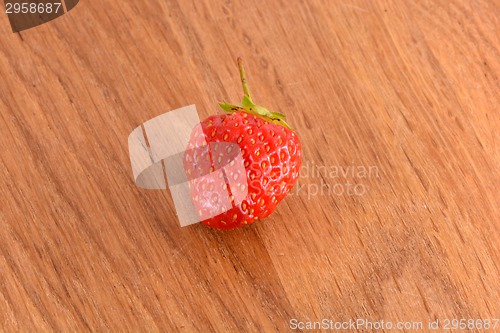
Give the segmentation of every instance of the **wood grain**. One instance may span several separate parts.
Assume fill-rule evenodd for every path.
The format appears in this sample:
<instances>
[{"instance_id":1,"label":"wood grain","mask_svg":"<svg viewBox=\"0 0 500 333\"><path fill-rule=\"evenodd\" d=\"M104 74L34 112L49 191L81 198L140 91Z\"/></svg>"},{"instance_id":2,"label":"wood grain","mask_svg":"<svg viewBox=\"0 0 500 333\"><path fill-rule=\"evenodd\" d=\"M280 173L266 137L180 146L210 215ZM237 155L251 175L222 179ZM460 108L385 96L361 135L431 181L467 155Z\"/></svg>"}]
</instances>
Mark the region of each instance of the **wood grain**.
<instances>
[{"instance_id":1,"label":"wood grain","mask_svg":"<svg viewBox=\"0 0 500 333\"><path fill-rule=\"evenodd\" d=\"M500 202L498 194L500 187L500 41L498 1L254 1L85 1L55 21L20 33L12 33L6 15L0 13L0 329L7 331L181 331L186 332L289 331L291 318L302 321L366 319L392 321L424 321L448 318L500 318ZM302 140L306 169L294 193L285 199L272 216L249 227L221 233L200 225L178 228L169 192L138 190L132 179L127 144L128 133L146 120L177 107L195 103L203 117L218 112L218 101L238 101L241 95L234 59L239 55L245 59L254 99L271 109L286 113ZM374 168L370 175L334 176L330 170L350 168ZM340 193L347 182L358 185L361 195Z\"/></svg>"}]
</instances>

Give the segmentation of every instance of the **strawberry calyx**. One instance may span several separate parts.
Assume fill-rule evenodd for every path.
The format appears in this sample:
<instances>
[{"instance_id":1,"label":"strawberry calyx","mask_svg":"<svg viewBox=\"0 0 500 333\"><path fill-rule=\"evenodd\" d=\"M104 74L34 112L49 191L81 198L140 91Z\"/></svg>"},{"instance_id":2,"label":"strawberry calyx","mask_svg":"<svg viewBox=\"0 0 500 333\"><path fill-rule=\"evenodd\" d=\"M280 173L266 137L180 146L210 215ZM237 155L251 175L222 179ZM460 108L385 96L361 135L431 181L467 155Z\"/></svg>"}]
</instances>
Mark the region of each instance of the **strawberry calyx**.
<instances>
[{"instance_id":1,"label":"strawberry calyx","mask_svg":"<svg viewBox=\"0 0 500 333\"><path fill-rule=\"evenodd\" d=\"M273 112L269 110L264 107L257 105L253 102L251 97L246 79L246 77L241 58L237 59L241 80L244 92L244 96L242 100L241 105L232 104L224 102L218 105L225 111L229 113L233 113L239 111L245 112L251 114L258 116L269 122L279 125L286 127L284 128L292 129L285 120L285 115L281 113L277 112Z\"/></svg>"}]
</instances>

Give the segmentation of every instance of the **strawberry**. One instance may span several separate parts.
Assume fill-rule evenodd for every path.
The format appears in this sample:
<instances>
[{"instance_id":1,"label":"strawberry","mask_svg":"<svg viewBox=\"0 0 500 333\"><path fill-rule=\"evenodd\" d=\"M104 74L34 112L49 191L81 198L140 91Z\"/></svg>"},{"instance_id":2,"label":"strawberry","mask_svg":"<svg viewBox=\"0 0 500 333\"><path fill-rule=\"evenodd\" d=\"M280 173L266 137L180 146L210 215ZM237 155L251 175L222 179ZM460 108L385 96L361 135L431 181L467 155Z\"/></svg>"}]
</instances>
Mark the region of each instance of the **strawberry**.
<instances>
[{"instance_id":1,"label":"strawberry","mask_svg":"<svg viewBox=\"0 0 500 333\"><path fill-rule=\"evenodd\" d=\"M244 92L243 100L241 106L221 102L220 107L228 114L210 116L193 130L184 158L184 168L189 180L191 198L200 219L205 225L218 229L231 229L244 226L271 214L279 203L293 187L297 181L301 164L301 145L297 135L284 120L285 116L281 113L273 112L254 104L250 96L241 59L237 59Z\"/></svg>"}]
</instances>

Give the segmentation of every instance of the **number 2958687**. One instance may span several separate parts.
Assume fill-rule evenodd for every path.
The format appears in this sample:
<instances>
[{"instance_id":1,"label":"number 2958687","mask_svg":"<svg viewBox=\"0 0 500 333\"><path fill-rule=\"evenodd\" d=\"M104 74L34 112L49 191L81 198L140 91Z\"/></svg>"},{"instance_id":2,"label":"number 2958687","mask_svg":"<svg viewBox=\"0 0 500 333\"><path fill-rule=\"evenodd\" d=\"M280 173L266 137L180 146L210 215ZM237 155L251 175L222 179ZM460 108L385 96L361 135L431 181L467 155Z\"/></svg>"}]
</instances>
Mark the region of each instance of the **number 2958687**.
<instances>
[{"instance_id":1,"label":"number 2958687","mask_svg":"<svg viewBox=\"0 0 500 333\"><path fill-rule=\"evenodd\" d=\"M20 3L19 2L13 3L8 2L4 5L6 5L6 14L41 14L45 13L50 14L55 13L59 13L60 10L62 10L62 3L32 3L28 2Z\"/></svg>"}]
</instances>

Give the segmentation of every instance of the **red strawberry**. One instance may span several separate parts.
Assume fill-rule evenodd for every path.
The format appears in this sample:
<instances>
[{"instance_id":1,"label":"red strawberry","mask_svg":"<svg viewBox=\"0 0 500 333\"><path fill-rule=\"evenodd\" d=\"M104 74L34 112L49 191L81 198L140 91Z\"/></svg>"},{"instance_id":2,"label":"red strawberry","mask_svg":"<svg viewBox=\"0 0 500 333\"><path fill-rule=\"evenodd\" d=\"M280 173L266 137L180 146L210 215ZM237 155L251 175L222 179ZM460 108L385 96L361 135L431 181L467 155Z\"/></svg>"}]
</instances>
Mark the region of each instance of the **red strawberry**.
<instances>
[{"instance_id":1,"label":"red strawberry","mask_svg":"<svg viewBox=\"0 0 500 333\"><path fill-rule=\"evenodd\" d=\"M297 181L301 164L301 146L297 136L284 120L285 116L254 104L250 96L241 59L237 59L244 91L243 105L235 105L224 103L219 104L228 114L211 116L201 122L201 126L194 129L184 157L184 168L190 180L191 197L200 218L204 224L217 229L231 229L253 223L257 219L266 217L272 213L278 204L292 188Z\"/></svg>"}]
</instances>

